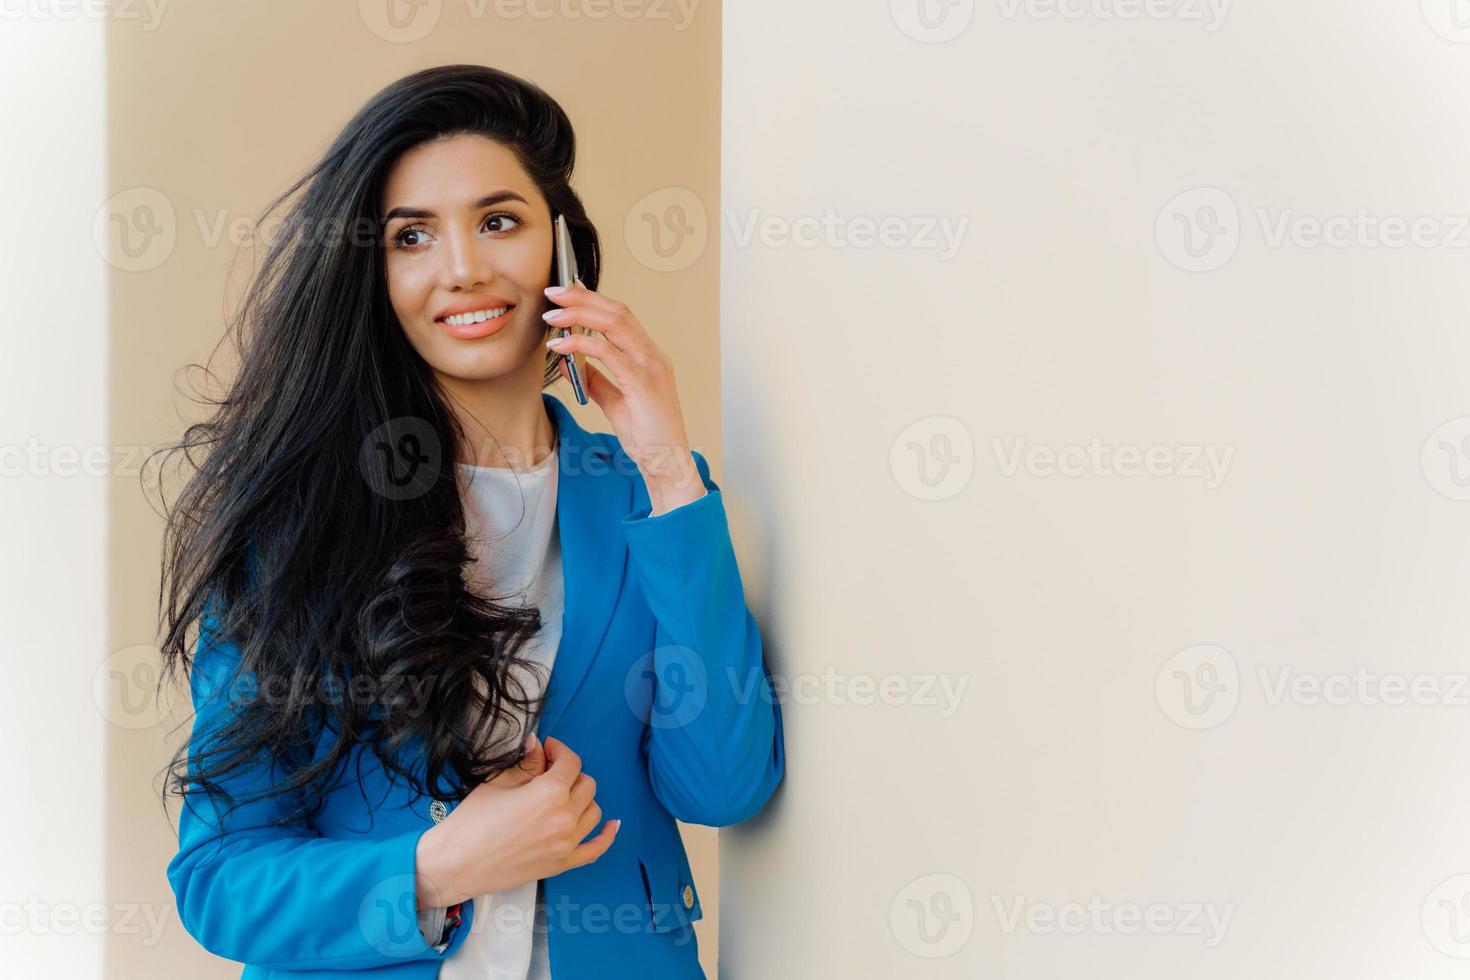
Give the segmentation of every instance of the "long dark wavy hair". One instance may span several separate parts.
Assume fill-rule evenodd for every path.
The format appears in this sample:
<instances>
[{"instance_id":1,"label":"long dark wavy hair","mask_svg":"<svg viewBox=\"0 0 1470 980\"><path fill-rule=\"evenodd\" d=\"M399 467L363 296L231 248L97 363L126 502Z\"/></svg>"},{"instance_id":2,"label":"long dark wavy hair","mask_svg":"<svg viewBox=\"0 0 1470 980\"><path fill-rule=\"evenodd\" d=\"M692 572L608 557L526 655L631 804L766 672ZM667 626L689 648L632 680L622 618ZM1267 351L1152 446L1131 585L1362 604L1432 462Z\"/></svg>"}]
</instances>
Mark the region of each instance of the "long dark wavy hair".
<instances>
[{"instance_id":1,"label":"long dark wavy hair","mask_svg":"<svg viewBox=\"0 0 1470 980\"><path fill-rule=\"evenodd\" d=\"M188 427L180 441L160 449L165 466L181 453L189 469L173 507L167 501L160 589L161 689L193 669L189 631L210 616L211 633L238 645L241 669L260 693L209 738L210 745L181 745L166 770L163 801L197 787L237 805L280 796L296 803L277 823L312 817L355 748L375 753L387 771L432 797L462 799L475 784L521 760L522 745L495 755L475 737L520 710L533 725L542 697L529 698L516 673L544 668L521 656L521 647L542 628L539 609L508 605L469 589L465 572L474 561L454 465L466 437L431 369L407 339L389 303L379 214L385 178L400 155L424 142L464 134L481 134L510 148L552 209L567 218L582 282L596 289L600 252L598 236L571 184L575 143L568 115L545 91L520 77L480 65L449 65L416 72L382 89L350 120L317 163L266 206L261 222L290 201L228 324L239 366L224 398L208 398L210 418ZM415 452L434 450L410 492L372 476L371 449L408 439ZM266 760L285 774L264 793L236 800L223 783ZM544 388L558 377L555 355L548 352ZM427 763L402 757L409 744L422 746ZM418 700L387 695L407 691L428 692ZM444 781L450 770L464 782L459 788Z\"/></svg>"}]
</instances>

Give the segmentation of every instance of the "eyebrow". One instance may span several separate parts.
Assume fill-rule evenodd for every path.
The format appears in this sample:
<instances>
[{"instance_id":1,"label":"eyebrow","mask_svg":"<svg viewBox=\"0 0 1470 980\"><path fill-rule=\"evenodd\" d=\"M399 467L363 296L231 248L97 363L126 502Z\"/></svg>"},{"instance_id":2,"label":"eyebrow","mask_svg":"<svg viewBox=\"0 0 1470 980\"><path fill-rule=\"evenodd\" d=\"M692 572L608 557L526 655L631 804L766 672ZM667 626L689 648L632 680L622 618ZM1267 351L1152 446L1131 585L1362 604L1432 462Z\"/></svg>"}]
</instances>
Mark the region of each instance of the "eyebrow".
<instances>
[{"instance_id":1,"label":"eyebrow","mask_svg":"<svg viewBox=\"0 0 1470 980\"><path fill-rule=\"evenodd\" d=\"M482 197L472 203L469 209L478 210L506 201L513 200L528 204L525 198L512 190L501 190ZM392 208L382 219L382 224L386 225L396 218L437 218L435 213L426 209L406 206Z\"/></svg>"}]
</instances>

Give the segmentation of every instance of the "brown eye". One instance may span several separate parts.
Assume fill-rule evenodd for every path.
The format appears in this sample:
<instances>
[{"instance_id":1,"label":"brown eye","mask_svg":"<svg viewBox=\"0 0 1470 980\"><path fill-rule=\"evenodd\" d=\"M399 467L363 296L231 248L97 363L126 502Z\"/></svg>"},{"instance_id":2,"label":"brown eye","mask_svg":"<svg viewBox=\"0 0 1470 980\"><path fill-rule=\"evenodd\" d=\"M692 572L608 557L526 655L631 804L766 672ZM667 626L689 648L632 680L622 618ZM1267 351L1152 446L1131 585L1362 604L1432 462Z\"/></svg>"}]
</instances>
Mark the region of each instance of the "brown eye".
<instances>
[{"instance_id":1,"label":"brown eye","mask_svg":"<svg viewBox=\"0 0 1470 980\"><path fill-rule=\"evenodd\" d=\"M499 221L507 221L511 222L512 226L517 226L521 223L514 215L504 212L499 212L491 215L487 216L487 224ZM512 229L503 228L491 230L498 230L501 234L505 233Z\"/></svg>"},{"instance_id":2,"label":"brown eye","mask_svg":"<svg viewBox=\"0 0 1470 980\"><path fill-rule=\"evenodd\" d=\"M422 235L427 233L423 229L419 228L409 228L401 231L394 237L394 244L396 248L405 249L411 249L417 247L419 243L412 243L405 241L406 237L412 235Z\"/></svg>"}]
</instances>

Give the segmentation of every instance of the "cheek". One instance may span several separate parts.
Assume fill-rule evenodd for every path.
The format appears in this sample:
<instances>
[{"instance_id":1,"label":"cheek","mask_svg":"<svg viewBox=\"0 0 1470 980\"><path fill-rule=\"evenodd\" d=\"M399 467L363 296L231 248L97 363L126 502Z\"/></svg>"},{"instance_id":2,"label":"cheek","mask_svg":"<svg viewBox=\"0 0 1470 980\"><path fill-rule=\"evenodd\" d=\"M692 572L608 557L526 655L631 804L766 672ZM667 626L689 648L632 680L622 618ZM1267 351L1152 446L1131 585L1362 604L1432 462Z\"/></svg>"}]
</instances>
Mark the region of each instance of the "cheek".
<instances>
[{"instance_id":1,"label":"cheek","mask_svg":"<svg viewBox=\"0 0 1470 980\"><path fill-rule=\"evenodd\" d=\"M549 241L543 243L529 235L504 244L496 256L494 263L497 274L501 279L511 282L522 295L522 300L530 299L536 301L544 299L543 289L550 284L551 266L551 250Z\"/></svg>"},{"instance_id":2,"label":"cheek","mask_svg":"<svg viewBox=\"0 0 1470 980\"><path fill-rule=\"evenodd\" d=\"M538 250L528 250L525 254L521 255L517 264L517 277L528 292L544 296L542 292L551 282L551 261L549 252L543 253Z\"/></svg>"},{"instance_id":3,"label":"cheek","mask_svg":"<svg viewBox=\"0 0 1470 980\"><path fill-rule=\"evenodd\" d=\"M387 290L390 302L400 319L408 326L412 321L428 318L426 304L433 288L433 279L424 266L402 261L390 256L385 263Z\"/></svg>"}]
</instances>

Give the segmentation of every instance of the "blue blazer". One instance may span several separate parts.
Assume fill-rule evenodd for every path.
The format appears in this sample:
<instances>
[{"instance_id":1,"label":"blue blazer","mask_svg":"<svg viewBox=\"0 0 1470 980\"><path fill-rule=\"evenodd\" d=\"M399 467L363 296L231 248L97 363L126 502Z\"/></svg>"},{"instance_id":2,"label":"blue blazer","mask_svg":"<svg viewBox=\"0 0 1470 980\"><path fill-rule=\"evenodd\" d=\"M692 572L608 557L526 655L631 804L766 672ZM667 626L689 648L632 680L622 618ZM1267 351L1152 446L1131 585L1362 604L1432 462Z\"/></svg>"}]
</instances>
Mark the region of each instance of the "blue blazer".
<instances>
[{"instance_id":1,"label":"blue blazer","mask_svg":"<svg viewBox=\"0 0 1470 980\"><path fill-rule=\"evenodd\" d=\"M692 923L702 917L700 898L675 821L725 827L759 812L784 775L782 722L756 622L747 609L721 494L699 452L693 456L707 492L702 498L654 517L642 478L614 435L583 430L558 398L541 393L559 435L557 516L566 585L563 630L537 731L570 745L595 781L604 820L623 819L616 841L599 860L544 880L550 966L554 978L702 978ZM428 944L418 929L414 870L417 840L454 806L418 793L383 771L372 752L358 749L344 771L357 777L332 788L317 818L286 827L267 826L278 805L267 802L244 804L223 824L193 783L179 818L179 849L165 870L185 929L209 952L246 964L241 978L433 978L474 927L473 899L442 951ZM212 613L203 622L190 682L195 711L190 745L199 745L211 726L238 710L240 648L211 631ZM238 777L230 789L247 792L272 776Z\"/></svg>"}]
</instances>

